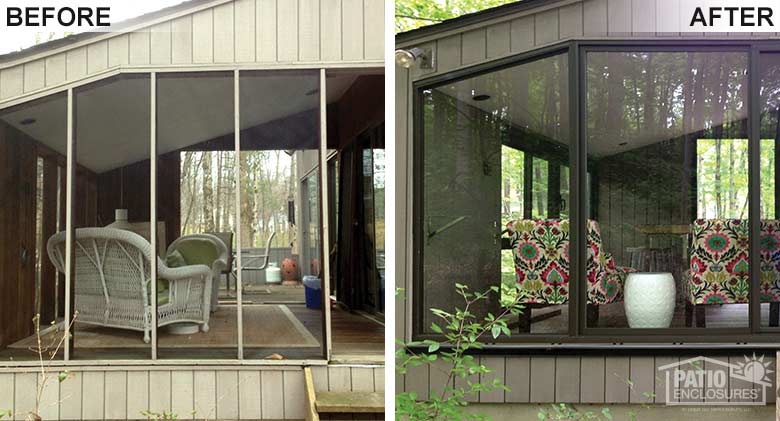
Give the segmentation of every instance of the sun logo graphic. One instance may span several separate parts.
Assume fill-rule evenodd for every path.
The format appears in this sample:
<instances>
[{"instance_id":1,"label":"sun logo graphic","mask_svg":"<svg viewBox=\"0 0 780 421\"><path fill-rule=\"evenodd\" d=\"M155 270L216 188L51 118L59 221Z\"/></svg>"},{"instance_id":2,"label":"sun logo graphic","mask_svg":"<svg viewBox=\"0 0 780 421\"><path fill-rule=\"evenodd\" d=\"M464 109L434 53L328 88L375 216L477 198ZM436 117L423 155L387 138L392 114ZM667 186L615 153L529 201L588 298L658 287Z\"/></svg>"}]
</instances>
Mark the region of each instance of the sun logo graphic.
<instances>
[{"instance_id":1,"label":"sun logo graphic","mask_svg":"<svg viewBox=\"0 0 780 421\"><path fill-rule=\"evenodd\" d=\"M765 405L768 391L772 384L770 374L774 372L772 359L765 359L765 355L755 356L757 355L726 358L714 358L701 356L658 367L660 373L665 381L666 405Z\"/></svg>"}]
</instances>

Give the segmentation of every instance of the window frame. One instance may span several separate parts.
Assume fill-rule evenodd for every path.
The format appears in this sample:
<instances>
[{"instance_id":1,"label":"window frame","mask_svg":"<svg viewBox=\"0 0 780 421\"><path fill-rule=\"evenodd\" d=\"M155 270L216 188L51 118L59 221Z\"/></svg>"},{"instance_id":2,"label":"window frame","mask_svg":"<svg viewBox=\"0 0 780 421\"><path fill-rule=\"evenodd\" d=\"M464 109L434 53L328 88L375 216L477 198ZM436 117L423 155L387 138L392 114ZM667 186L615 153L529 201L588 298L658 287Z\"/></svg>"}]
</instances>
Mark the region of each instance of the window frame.
<instances>
[{"instance_id":1,"label":"window frame","mask_svg":"<svg viewBox=\"0 0 780 421\"><path fill-rule=\"evenodd\" d=\"M588 52L741 52L747 55L747 71L748 195L748 220L760 220L760 110L760 83L759 62L761 53L780 53L780 42L775 40L723 39L703 40L659 39L615 40L571 40L423 78L412 83L413 130L412 137L412 222L412 292L412 313L427 311L423 299L423 242L422 224L416 222L424 220L423 197L424 118L423 101L424 91L473 77L510 68L562 53L568 54L570 145L569 167L570 187L571 254L575 257L571 261L570 295L577 298L569 301L568 334L526 334L500 338L486 347L488 353L503 350L566 348L588 349L607 348L632 348L691 349L713 344L725 349L751 347L770 347L780 341L780 327L761 326L760 303L751 298L748 311L749 325L741 328L670 328L666 329L590 328L586 326L586 295L580 293L584 285L584 270L587 261L585 240L587 236L583 215L588 215L587 178L587 73L586 61ZM750 298L759 296L760 254L752 251L759 249L760 225L751 223L749 243L750 257ZM409 323L413 340L443 339L443 335L423 333L422 317L412 317ZM775 173L775 183L780 179L780 174Z\"/></svg>"}]
</instances>

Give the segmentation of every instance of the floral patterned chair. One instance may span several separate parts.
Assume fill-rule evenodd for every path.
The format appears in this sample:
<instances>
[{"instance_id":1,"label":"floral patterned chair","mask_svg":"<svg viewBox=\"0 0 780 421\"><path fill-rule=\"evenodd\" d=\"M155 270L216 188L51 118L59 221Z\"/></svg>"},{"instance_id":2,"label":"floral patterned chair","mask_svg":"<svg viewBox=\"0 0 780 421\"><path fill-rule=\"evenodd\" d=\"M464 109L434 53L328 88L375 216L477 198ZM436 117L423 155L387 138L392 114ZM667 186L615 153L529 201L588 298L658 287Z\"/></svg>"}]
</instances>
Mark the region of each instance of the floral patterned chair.
<instances>
[{"instance_id":1,"label":"floral patterned chair","mask_svg":"<svg viewBox=\"0 0 780 421\"><path fill-rule=\"evenodd\" d=\"M690 270L688 274L686 312L686 326L692 326L695 318L696 327L704 327L706 323L705 318L704 305L744 303L748 303L750 291L749 272L749 225L746 220L732 219L696 219L691 226ZM770 302L770 326L777 326L780 313L780 220L762 220L760 243L761 263L760 286L761 302Z\"/></svg>"},{"instance_id":2,"label":"floral patterned chair","mask_svg":"<svg viewBox=\"0 0 780 421\"><path fill-rule=\"evenodd\" d=\"M557 305L566 304L569 300L569 281L570 267L569 244L569 220L517 220L507 223L507 231L514 256L514 262L518 285L524 296L524 303L534 306ZM588 242L587 278L588 282L588 306L587 310L588 326L596 326L598 321L598 305L622 301L623 285L628 273L633 272L632 268L616 267L611 254L603 250L599 227L595 221L589 219L587 228ZM530 323L521 323L521 331L530 328Z\"/></svg>"}]
</instances>

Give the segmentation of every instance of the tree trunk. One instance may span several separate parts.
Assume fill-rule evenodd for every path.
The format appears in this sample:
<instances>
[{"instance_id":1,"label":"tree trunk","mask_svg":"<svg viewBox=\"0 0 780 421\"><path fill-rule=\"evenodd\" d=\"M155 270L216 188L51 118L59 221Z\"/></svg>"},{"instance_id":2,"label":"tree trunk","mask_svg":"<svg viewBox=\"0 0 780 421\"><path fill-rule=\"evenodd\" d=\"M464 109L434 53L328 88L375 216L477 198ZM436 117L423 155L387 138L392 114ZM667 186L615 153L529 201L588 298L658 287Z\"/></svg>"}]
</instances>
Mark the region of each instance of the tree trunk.
<instances>
[{"instance_id":1,"label":"tree trunk","mask_svg":"<svg viewBox=\"0 0 780 421\"><path fill-rule=\"evenodd\" d=\"M624 106L626 92L624 82L624 77L622 64L623 55L613 54L608 55L609 73L607 84L607 91L608 95L607 100L606 128L609 135L619 137L623 136L624 120L625 119Z\"/></svg>"},{"instance_id":2,"label":"tree trunk","mask_svg":"<svg viewBox=\"0 0 780 421\"><path fill-rule=\"evenodd\" d=\"M252 186L253 182L252 180L253 170L251 164L251 152L242 152L240 158L240 165L242 175L239 181L239 187L241 190L241 201L240 205L242 217L240 231L242 240L241 248L251 248L254 237L253 222L255 219L254 198L255 199Z\"/></svg>"},{"instance_id":3,"label":"tree trunk","mask_svg":"<svg viewBox=\"0 0 780 421\"><path fill-rule=\"evenodd\" d=\"M733 217L736 213L736 202L737 196L736 198L735 177L734 179L735 171L735 143L732 138L729 145L729 160L728 169L729 167L728 176L729 181L728 202L729 217Z\"/></svg>"},{"instance_id":4,"label":"tree trunk","mask_svg":"<svg viewBox=\"0 0 780 421\"><path fill-rule=\"evenodd\" d=\"M722 202L722 197L721 193L722 189L721 180L721 139L717 138L719 139L715 139L715 151L716 155L715 174L715 186L716 208L716 218L723 218L724 216Z\"/></svg>"},{"instance_id":5,"label":"tree trunk","mask_svg":"<svg viewBox=\"0 0 780 421\"><path fill-rule=\"evenodd\" d=\"M203 213L203 232L210 232L214 231L213 204L214 204L212 180L211 152L204 152L203 167L203 195L202 199Z\"/></svg>"},{"instance_id":6,"label":"tree trunk","mask_svg":"<svg viewBox=\"0 0 780 421\"><path fill-rule=\"evenodd\" d=\"M655 94L655 86L653 62L653 55L651 54L647 56L647 61L645 65L646 72L645 73L645 92L643 110L643 122L646 134L655 132L656 128L654 116L654 109L656 101Z\"/></svg>"},{"instance_id":7,"label":"tree trunk","mask_svg":"<svg viewBox=\"0 0 780 421\"><path fill-rule=\"evenodd\" d=\"M503 201L502 199L503 205L503 213L508 215L511 211L511 185L509 177L504 178L504 184L503 188L504 192L503 197L504 195Z\"/></svg>"},{"instance_id":8,"label":"tree trunk","mask_svg":"<svg viewBox=\"0 0 780 421\"><path fill-rule=\"evenodd\" d=\"M222 186L223 178L223 152L221 151L216 152L217 160L217 170L215 211L215 231L223 231L222 227L223 219L222 220L223 212L223 190Z\"/></svg>"}]
</instances>

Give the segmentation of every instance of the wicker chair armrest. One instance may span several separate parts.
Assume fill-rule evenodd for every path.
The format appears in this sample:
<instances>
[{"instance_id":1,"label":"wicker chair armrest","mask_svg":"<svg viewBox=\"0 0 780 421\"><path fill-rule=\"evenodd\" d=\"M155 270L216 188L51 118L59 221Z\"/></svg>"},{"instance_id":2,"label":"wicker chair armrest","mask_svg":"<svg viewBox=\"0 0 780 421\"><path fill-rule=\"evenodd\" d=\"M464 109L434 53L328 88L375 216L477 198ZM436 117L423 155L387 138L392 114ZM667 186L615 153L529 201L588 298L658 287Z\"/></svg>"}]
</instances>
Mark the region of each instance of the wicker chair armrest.
<instances>
[{"instance_id":1,"label":"wicker chair armrest","mask_svg":"<svg viewBox=\"0 0 780 421\"><path fill-rule=\"evenodd\" d=\"M158 266L159 270L158 277L171 281L184 280L211 274L211 268L205 265L191 265L174 268L170 268L162 264Z\"/></svg>"},{"instance_id":2,"label":"wicker chair armrest","mask_svg":"<svg viewBox=\"0 0 780 421\"><path fill-rule=\"evenodd\" d=\"M221 273L225 271L225 270L229 268L226 261L223 259L216 259L212 265L212 270L216 273Z\"/></svg>"}]
</instances>

